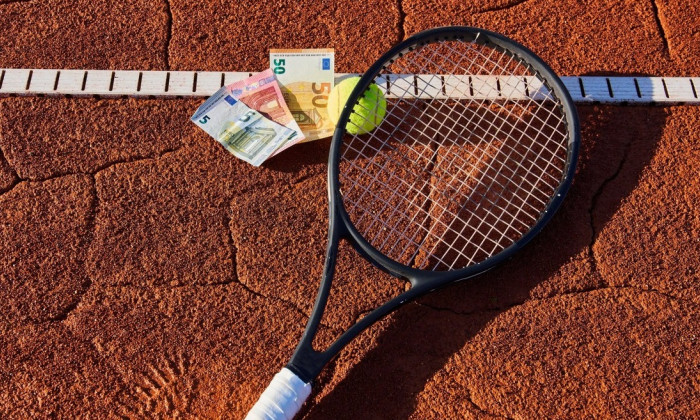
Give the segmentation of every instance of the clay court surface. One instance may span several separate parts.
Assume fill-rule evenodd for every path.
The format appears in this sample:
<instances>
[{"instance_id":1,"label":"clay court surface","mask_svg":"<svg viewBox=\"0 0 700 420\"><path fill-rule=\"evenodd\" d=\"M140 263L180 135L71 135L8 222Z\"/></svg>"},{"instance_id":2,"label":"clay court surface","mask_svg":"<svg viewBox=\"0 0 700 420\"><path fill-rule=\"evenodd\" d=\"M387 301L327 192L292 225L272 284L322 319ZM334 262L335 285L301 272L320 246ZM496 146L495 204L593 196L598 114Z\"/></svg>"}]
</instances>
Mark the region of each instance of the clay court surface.
<instances>
[{"instance_id":1,"label":"clay court surface","mask_svg":"<svg viewBox=\"0 0 700 420\"><path fill-rule=\"evenodd\" d=\"M329 140L297 145L257 168L237 159L188 120L203 99L0 98L0 418L242 418L293 351L312 307L325 256L327 221L326 169ZM699 418L700 372L700 109L696 106L610 106L578 104L583 142L577 175L563 206L543 232L511 261L478 278L454 285L407 305L361 335L325 369L300 417L311 419L604 418ZM269 48L335 47L337 72L362 72L392 44L422 29L451 24L478 26L508 35L538 53L560 75L700 76L700 6L681 0L606 1L532 0L345 2L132 1L0 0L0 67L98 69L254 71L267 69ZM376 270L347 246L341 246L337 279L319 341L327 342L377 305L404 290L404 283Z\"/></svg>"}]
</instances>

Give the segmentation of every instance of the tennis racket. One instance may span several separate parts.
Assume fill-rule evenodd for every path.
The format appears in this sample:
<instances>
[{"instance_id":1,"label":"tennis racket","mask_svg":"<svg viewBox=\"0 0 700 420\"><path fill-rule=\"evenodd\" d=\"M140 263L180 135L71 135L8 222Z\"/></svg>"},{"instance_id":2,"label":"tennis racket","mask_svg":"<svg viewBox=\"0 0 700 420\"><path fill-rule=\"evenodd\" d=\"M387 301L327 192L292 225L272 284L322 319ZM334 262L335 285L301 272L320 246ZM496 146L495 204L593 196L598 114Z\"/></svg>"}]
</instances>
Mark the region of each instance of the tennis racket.
<instances>
[{"instance_id":1,"label":"tennis racket","mask_svg":"<svg viewBox=\"0 0 700 420\"><path fill-rule=\"evenodd\" d=\"M406 302L448 284L480 274L512 256L541 230L559 207L573 178L580 139L578 118L571 98L558 77L533 52L501 35L471 27L443 27L417 33L386 52L360 79L342 111L330 147L328 182L330 223L327 256L319 293L304 333L289 363L276 376L249 413L247 419L292 419L310 394L312 382L329 361L359 333ZM319 351L311 347L328 299L335 268L339 240L348 240L361 255L383 270L407 281L411 288L379 306L340 335L326 350ZM386 98L378 101L377 87Z\"/></svg>"}]
</instances>

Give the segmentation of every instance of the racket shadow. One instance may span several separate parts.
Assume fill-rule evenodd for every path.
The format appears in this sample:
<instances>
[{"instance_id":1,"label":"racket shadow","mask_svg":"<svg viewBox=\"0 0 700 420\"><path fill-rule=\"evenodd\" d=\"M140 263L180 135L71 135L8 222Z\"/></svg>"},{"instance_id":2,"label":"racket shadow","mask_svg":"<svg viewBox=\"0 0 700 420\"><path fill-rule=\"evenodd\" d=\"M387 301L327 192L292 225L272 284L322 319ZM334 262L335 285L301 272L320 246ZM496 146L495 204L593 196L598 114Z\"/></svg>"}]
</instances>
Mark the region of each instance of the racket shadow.
<instances>
[{"instance_id":1,"label":"racket shadow","mask_svg":"<svg viewBox=\"0 0 700 420\"><path fill-rule=\"evenodd\" d=\"M667 114L664 107L633 107L580 105L578 109L582 130L581 154L574 182L559 212L537 237L512 259L499 267L478 277L433 293L403 307L391 315L388 322L371 328L364 335L370 334L376 344L369 350L358 348L357 342L349 345L331 365L329 371L348 372L340 379L333 379L331 374L322 376L313 405L308 403L300 417L311 419L334 418L392 419L407 418L414 412L421 392L435 375L448 365L453 368L483 355L467 352L467 359L454 358L455 354L485 338L479 333L503 313L530 300L595 289L603 285L592 251L598 233L616 212L620 204L636 186L642 172L654 155L657 143L662 134ZM363 353L359 362L347 362L353 357L344 357L351 353ZM457 395L447 396L440 404L469 394L466 390ZM478 407L467 400L464 406L471 407L475 416L480 412ZM468 369L458 370L463 375Z\"/></svg>"}]
</instances>

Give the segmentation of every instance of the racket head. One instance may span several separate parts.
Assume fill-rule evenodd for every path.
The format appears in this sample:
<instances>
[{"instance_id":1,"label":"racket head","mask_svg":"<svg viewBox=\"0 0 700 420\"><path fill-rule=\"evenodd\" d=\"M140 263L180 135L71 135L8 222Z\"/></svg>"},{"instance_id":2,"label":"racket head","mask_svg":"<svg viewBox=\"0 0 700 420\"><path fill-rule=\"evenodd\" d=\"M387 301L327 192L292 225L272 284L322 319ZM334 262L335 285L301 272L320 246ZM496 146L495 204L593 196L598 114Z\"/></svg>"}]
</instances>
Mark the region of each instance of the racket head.
<instances>
[{"instance_id":1,"label":"racket head","mask_svg":"<svg viewBox=\"0 0 700 420\"><path fill-rule=\"evenodd\" d=\"M574 175L580 139L578 118L573 102L562 82L546 64L527 48L499 34L473 27L443 27L417 33L389 50L360 78L340 115L331 144L328 181L332 225L340 220L344 236L350 237L357 250L377 266L426 290L454 281L471 277L487 270L513 255L541 230L560 206ZM373 83L387 93L386 113L375 129L365 134L351 134L346 129L359 115L354 109ZM372 160L387 153L404 154L378 162ZM536 172L547 173L546 182ZM454 92L466 99L454 100ZM524 125L517 121L527 117Z\"/></svg>"}]
</instances>

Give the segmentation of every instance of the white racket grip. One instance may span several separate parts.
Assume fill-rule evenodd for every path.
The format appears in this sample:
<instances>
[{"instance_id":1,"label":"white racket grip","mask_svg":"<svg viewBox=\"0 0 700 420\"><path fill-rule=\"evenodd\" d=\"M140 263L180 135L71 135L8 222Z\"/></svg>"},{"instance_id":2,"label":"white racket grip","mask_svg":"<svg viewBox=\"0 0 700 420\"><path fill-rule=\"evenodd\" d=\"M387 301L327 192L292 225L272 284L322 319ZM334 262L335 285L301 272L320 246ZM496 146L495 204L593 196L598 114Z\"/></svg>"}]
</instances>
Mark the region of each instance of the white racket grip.
<instances>
[{"instance_id":1,"label":"white racket grip","mask_svg":"<svg viewBox=\"0 0 700 420\"><path fill-rule=\"evenodd\" d=\"M287 368L283 368L280 372L275 375L272 381L246 416L245 420L292 420L310 394L311 392L311 385L302 381L299 377Z\"/></svg>"}]
</instances>

